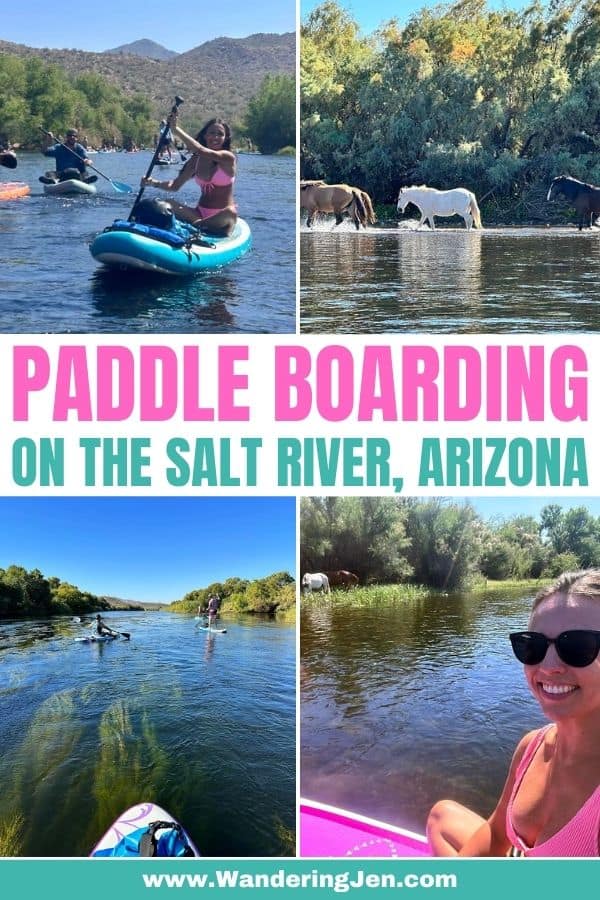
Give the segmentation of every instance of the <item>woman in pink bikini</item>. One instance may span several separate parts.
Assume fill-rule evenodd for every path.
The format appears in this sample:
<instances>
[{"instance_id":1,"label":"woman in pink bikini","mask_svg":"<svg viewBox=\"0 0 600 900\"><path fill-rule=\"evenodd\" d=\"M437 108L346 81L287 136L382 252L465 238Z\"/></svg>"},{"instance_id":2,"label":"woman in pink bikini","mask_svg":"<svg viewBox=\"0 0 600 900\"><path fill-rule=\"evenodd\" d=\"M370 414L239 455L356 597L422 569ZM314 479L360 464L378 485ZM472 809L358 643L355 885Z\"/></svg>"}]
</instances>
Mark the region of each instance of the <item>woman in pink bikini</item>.
<instances>
[{"instance_id":1,"label":"woman in pink bikini","mask_svg":"<svg viewBox=\"0 0 600 900\"><path fill-rule=\"evenodd\" d=\"M596 857L600 854L600 568L562 575L555 584L539 593L535 599L528 630L510 634L514 654L524 666L527 685L552 724L525 735L516 748L504 788L496 808L487 821L454 801L442 800L434 806L428 819L428 835L434 855L467 857L516 855L548 857Z\"/></svg>"},{"instance_id":2,"label":"woman in pink bikini","mask_svg":"<svg viewBox=\"0 0 600 900\"><path fill-rule=\"evenodd\" d=\"M172 134L180 139L193 154L187 161L178 175L170 181L160 181L150 178L143 178L141 183L167 191L176 191L193 178L203 191L196 207L187 206L174 201L169 201L177 218L201 228L204 233L220 236L231 234L237 219L237 209L233 199L233 187L236 171L236 159L230 149L231 133L229 126L219 118L208 121L194 139L177 125L177 115L174 111L169 117L168 121Z\"/></svg>"}]
</instances>

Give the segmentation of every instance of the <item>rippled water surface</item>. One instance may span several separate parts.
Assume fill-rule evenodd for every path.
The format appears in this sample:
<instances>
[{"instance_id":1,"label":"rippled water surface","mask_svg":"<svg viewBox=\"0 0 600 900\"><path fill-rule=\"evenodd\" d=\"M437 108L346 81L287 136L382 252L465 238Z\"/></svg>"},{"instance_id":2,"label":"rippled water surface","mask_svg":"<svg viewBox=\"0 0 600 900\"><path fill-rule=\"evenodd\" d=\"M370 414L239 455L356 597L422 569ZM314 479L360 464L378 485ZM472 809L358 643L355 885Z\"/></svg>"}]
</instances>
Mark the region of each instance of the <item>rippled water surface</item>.
<instances>
[{"instance_id":1,"label":"rippled water surface","mask_svg":"<svg viewBox=\"0 0 600 900\"><path fill-rule=\"evenodd\" d=\"M301 237L301 331L313 333L418 332L449 333L567 331L600 331L600 229L579 233L575 228L466 230L457 228L438 229L435 233L406 226L394 229L374 228L358 234L345 224L337 233L324 224L310 233L304 228Z\"/></svg>"},{"instance_id":2,"label":"rippled water surface","mask_svg":"<svg viewBox=\"0 0 600 900\"><path fill-rule=\"evenodd\" d=\"M295 331L295 164L292 158L240 154L235 194L241 215L249 222L253 236L253 249L241 259L221 269L184 280L108 273L90 256L89 245L93 238L116 218L128 217L134 195L116 193L107 181L99 177L97 196L62 197L44 195L38 177L50 163L40 154L20 154L18 168L8 176L1 169L0 179L29 182L33 194L20 200L0 202L0 332L64 333L69 332L286 333ZM137 189L152 157L148 152L95 154L91 162L109 176ZM193 205L197 201L198 187L189 182L178 193L178 199ZM154 170L164 179L176 176L177 166ZM147 196L168 196L148 189Z\"/></svg>"},{"instance_id":3,"label":"rippled water surface","mask_svg":"<svg viewBox=\"0 0 600 900\"><path fill-rule=\"evenodd\" d=\"M520 664L513 658L507 632L527 625L531 596L520 593L498 591L481 596L459 595L401 603L394 606L355 609L339 601L317 601L303 607L301 618L301 795L422 832L429 809L438 798L451 797L486 815L492 811L505 779L512 753L522 734L544 722L538 707L528 693Z\"/></svg>"},{"instance_id":4,"label":"rippled water surface","mask_svg":"<svg viewBox=\"0 0 600 900\"><path fill-rule=\"evenodd\" d=\"M248 856L290 854L289 837L295 826L295 627L247 618L224 622L228 633L210 635L197 629L192 619L168 612L107 614L112 627L131 633L131 641L119 640L104 644L80 644L74 640L87 630L68 619L3 622L0 627L0 823L24 819L19 856L85 856L120 813L135 803L152 800L180 819L203 855Z\"/></svg>"}]
</instances>

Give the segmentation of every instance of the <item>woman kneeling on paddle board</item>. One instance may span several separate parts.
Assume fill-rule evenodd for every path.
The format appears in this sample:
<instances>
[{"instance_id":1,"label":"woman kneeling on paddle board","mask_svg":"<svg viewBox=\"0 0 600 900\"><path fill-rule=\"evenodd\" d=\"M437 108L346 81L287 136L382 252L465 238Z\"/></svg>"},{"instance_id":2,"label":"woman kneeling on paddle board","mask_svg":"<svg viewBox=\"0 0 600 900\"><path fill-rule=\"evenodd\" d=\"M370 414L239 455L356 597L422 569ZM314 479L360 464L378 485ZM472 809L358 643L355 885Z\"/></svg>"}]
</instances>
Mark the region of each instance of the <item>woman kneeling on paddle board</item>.
<instances>
[{"instance_id":1,"label":"woman kneeling on paddle board","mask_svg":"<svg viewBox=\"0 0 600 900\"><path fill-rule=\"evenodd\" d=\"M168 181L159 181L150 177L142 179L142 184L151 186L167 191L176 191L192 178L203 189L197 207L191 207L170 200L175 217L199 227L204 233L227 237L232 232L237 220L237 208L232 197L236 171L236 159L231 150L231 131L228 124L217 118L206 123L194 139L177 125L177 112L173 111L167 121L173 135L181 139L193 155L187 161L176 178Z\"/></svg>"},{"instance_id":2,"label":"woman kneeling on paddle board","mask_svg":"<svg viewBox=\"0 0 600 900\"><path fill-rule=\"evenodd\" d=\"M434 806L428 819L428 837L435 856L495 856L596 857L600 855L600 660L600 568L562 575L552 586L543 590L536 596L529 622L529 630L512 633L510 638L515 656L523 664L528 687L551 724L526 734L516 748L505 785L495 809L487 821L454 801L441 801Z\"/></svg>"}]
</instances>

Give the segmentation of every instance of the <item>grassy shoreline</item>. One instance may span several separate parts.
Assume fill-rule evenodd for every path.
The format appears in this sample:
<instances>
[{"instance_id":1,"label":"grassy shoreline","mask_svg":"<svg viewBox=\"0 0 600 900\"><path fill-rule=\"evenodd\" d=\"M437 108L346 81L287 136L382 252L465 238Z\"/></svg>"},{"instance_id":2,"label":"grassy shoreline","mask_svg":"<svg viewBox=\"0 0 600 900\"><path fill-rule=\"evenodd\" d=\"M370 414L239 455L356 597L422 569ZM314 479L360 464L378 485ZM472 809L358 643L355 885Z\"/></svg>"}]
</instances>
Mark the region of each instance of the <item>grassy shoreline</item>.
<instances>
[{"instance_id":1,"label":"grassy shoreline","mask_svg":"<svg viewBox=\"0 0 600 900\"><path fill-rule=\"evenodd\" d=\"M486 580L452 593L423 585L396 584L360 586L349 591L335 590L329 595L318 593L301 596L301 604L310 604L326 602L357 606L412 602L410 601L446 598L451 602L452 596L458 594L482 595L497 590L536 592L546 585L552 582L552 578L513 580L511 579L504 581Z\"/></svg>"}]
</instances>

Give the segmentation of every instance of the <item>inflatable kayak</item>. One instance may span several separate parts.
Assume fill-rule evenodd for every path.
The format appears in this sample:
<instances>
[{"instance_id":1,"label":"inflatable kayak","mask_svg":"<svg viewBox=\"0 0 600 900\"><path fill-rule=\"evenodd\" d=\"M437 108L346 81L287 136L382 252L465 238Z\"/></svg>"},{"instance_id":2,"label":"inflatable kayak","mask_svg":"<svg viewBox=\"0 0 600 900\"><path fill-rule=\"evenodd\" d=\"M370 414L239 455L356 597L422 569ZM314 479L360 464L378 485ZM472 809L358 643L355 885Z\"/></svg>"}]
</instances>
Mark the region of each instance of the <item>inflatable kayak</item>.
<instances>
[{"instance_id":1,"label":"inflatable kayak","mask_svg":"<svg viewBox=\"0 0 600 900\"><path fill-rule=\"evenodd\" d=\"M86 183L77 179L68 179L63 181L43 185L44 193L54 195L65 195L84 194L91 195L96 194L96 185Z\"/></svg>"},{"instance_id":2,"label":"inflatable kayak","mask_svg":"<svg viewBox=\"0 0 600 900\"><path fill-rule=\"evenodd\" d=\"M29 185L21 182L0 182L0 201L16 199L19 198L24 197L30 194L30 189Z\"/></svg>"},{"instance_id":3,"label":"inflatable kayak","mask_svg":"<svg viewBox=\"0 0 600 900\"><path fill-rule=\"evenodd\" d=\"M200 242L187 240L176 233L141 224L118 221L96 237L90 246L92 256L106 266L120 269L141 270L158 274L185 276L193 275L205 269L210 269L229 264L243 255L251 247L251 232L247 223L239 218L232 234L227 237L202 236Z\"/></svg>"},{"instance_id":4,"label":"inflatable kayak","mask_svg":"<svg viewBox=\"0 0 600 900\"><path fill-rule=\"evenodd\" d=\"M301 800L300 809L300 856L305 857L426 857L432 855L425 837L410 831L334 807L307 800Z\"/></svg>"},{"instance_id":5,"label":"inflatable kayak","mask_svg":"<svg viewBox=\"0 0 600 900\"><path fill-rule=\"evenodd\" d=\"M158 856L165 857L200 856L199 852L188 835L179 823L163 809L154 803L141 803L126 810L110 827L90 853L90 857L127 857Z\"/></svg>"}]
</instances>

